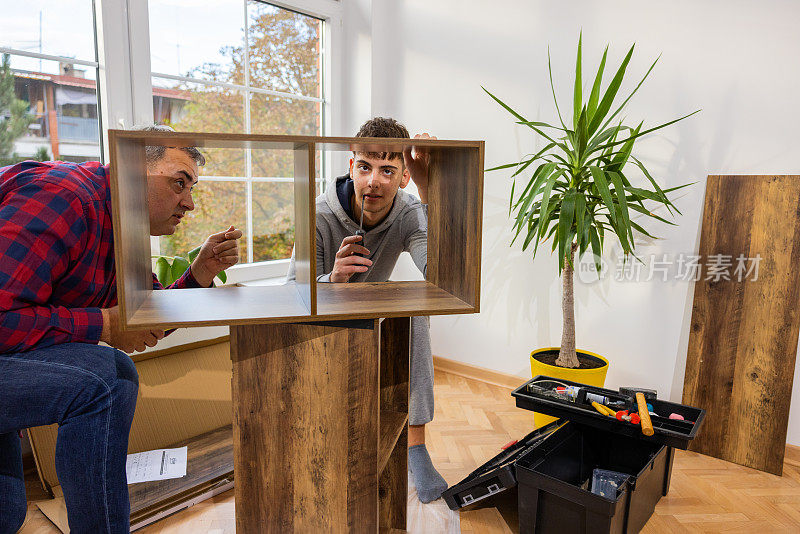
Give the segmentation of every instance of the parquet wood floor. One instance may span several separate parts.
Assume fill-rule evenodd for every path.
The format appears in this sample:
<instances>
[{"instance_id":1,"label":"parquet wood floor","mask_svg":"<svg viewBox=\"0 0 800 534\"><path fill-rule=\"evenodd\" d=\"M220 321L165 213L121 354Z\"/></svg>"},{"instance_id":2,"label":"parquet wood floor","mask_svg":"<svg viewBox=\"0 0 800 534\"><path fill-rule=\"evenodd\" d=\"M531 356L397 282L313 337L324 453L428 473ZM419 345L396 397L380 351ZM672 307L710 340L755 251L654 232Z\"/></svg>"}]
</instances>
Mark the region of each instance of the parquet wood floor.
<instances>
[{"instance_id":1,"label":"parquet wood floor","mask_svg":"<svg viewBox=\"0 0 800 534\"><path fill-rule=\"evenodd\" d=\"M677 450L670 494L662 500L642 533L649 534L710 533L800 533L800 449L788 446L783 478L694 453ZM499 452L501 446L528 433L533 425L532 414L515 407L508 389L436 370L435 378L436 413L434 421L428 427L428 447L434 462L450 485L456 483L482 463ZM228 492L194 506L138 531L144 534L232 534L234 530L234 513L233 492ZM472 534L505 534L511 531L495 507L461 513L460 532ZM27 521L21 532L25 534L53 534L58 532L31 502ZM409 531L422 533L439 532L440 519L425 522L425 505L410 503L409 517L415 517ZM32 501L44 497L32 478L28 498Z\"/></svg>"}]
</instances>

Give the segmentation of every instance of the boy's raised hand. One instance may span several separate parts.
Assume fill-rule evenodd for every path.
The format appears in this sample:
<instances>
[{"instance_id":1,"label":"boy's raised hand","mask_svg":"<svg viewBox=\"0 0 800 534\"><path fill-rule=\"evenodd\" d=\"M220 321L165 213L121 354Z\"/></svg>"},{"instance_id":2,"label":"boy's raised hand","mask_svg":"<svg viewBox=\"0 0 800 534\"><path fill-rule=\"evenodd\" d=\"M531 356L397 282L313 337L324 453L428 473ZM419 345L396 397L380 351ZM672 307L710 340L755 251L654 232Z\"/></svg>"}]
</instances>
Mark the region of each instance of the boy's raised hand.
<instances>
[{"instance_id":1,"label":"boy's raised hand","mask_svg":"<svg viewBox=\"0 0 800 534\"><path fill-rule=\"evenodd\" d=\"M408 147L403 151L404 163L405 167L410 171L411 178L417 187L422 203L427 204L428 181L429 175L428 175L430 155L428 149L421 147ZM438 139L434 136L430 136L427 132L415 135L413 139Z\"/></svg>"}]
</instances>

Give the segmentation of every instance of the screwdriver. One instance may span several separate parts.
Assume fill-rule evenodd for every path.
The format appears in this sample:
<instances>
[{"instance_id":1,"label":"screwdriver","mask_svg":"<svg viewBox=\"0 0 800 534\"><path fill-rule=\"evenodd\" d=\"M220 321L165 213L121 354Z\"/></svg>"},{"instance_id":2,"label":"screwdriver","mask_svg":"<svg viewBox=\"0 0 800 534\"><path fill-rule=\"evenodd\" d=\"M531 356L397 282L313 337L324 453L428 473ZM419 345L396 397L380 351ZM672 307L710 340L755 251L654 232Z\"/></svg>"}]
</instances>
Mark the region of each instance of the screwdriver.
<instances>
[{"instance_id":1,"label":"screwdriver","mask_svg":"<svg viewBox=\"0 0 800 534\"><path fill-rule=\"evenodd\" d=\"M364 241L364 237L366 232L363 229L364 205L364 198L362 194L361 214L360 219L359 228L354 235L363 237L362 238L360 243L363 247ZM360 257L364 257L364 255L360 253L354 253L352 254Z\"/></svg>"}]
</instances>

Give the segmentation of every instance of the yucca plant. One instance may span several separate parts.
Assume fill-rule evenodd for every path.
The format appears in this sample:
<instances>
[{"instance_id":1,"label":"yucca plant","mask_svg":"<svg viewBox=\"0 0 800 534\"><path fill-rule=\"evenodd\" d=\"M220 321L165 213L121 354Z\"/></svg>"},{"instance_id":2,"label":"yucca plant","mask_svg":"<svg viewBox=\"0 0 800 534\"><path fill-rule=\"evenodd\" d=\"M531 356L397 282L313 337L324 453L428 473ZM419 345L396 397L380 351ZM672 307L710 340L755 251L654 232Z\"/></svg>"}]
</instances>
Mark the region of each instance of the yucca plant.
<instances>
[{"instance_id":1,"label":"yucca plant","mask_svg":"<svg viewBox=\"0 0 800 534\"><path fill-rule=\"evenodd\" d=\"M618 116L652 71L659 59L654 61L634 90L611 112L635 47L631 48L602 94L601 88L608 50L606 46L587 101L582 97L582 34L578 44L573 97L573 117L570 127L562 118L553 82L550 54L548 49L548 67L551 89L560 125L529 121L484 87L484 91L514 117L517 123L533 130L546 143L543 149L518 161L486 170L514 169L508 216L514 216L512 245L523 234L523 251L532 245L534 257L540 242L552 238L552 251L558 250L558 266L562 281L563 326L561 348L555 365L572 368L580 366L576 352L573 285L575 253L580 257L591 247L598 276L600 272L600 260L606 235L611 234L617 237L627 260L634 252L635 243L634 230L646 236L654 237L631 218L632 212L669 224L673 223L655 214L645 206L645 200L662 205L673 215L680 212L666 194L691 184L665 189L658 185L641 161L632 154L635 141L643 136L691 116L698 111L657 126L643 129L643 121L634 127L625 125ZM628 177L630 167L637 168L653 188L634 187ZM518 179L526 186L516 193Z\"/></svg>"},{"instance_id":2,"label":"yucca plant","mask_svg":"<svg viewBox=\"0 0 800 534\"><path fill-rule=\"evenodd\" d=\"M191 265L191 264L200 252L201 246L198 246L187 253L187 258L179 256L171 257L172 256L155 255L151 256L155 261L154 271L159 282L165 287L171 285L180 278ZM224 284L227 280L227 276L224 270L215 276Z\"/></svg>"}]
</instances>

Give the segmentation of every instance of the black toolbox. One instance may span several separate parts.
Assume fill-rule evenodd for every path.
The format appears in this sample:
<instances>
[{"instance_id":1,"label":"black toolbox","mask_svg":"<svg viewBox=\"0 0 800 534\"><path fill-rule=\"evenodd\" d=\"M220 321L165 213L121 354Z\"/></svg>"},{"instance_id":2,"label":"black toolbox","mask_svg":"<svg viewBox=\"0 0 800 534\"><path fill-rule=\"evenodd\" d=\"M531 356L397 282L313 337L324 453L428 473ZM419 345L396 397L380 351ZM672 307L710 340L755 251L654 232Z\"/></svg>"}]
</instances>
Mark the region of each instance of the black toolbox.
<instances>
[{"instance_id":1,"label":"black toolbox","mask_svg":"<svg viewBox=\"0 0 800 534\"><path fill-rule=\"evenodd\" d=\"M538 375L512 392L518 407L562 418L530 434L511 449L498 455L442 495L451 509L457 509L515 486L520 533L634 533L640 531L651 516L658 501L669 490L674 448L686 449L696 434L705 414L704 410L657 399L649 401L656 415L651 415L655 435L649 437L642 434L641 427L599 413L589 404L576 403L561 395L545 394L537 387L550 381L563 386L574 386L596 395L620 398L620 392ZM611 471L621 477L617 488L604 496L592 492L590 487L595 469ZM669 419L671 413L682 415L684 421Z\"/></svg>"},{"instance_id":2,"label":"black toolbox","mask_svg":"<svg viewBox=\"0 0 800 534\"><path fill-rule=\"evenodd\" d=\"M512 444L466 477L462 481L447 489L442 496L449 508L454 510L473 505L485 499L517 486L516 469L514 464L519 458L528 453L532 453L531 458L535 457L535 452L547 437L567 422L559 420L531 432L523 438Z\"/></svg>"}]
</instances>

